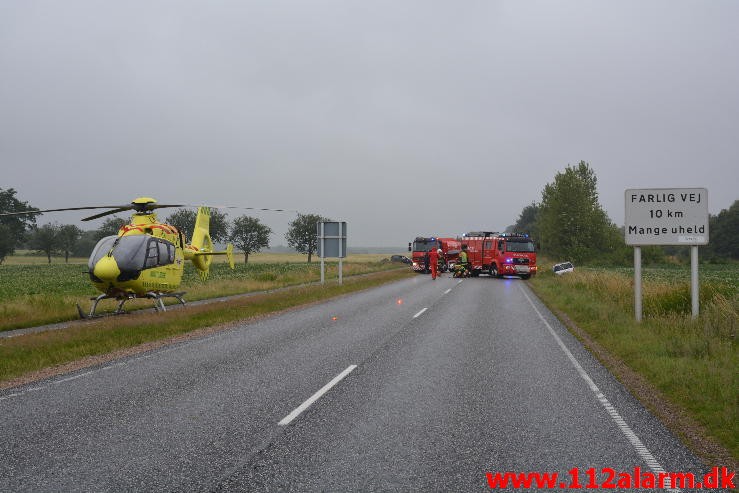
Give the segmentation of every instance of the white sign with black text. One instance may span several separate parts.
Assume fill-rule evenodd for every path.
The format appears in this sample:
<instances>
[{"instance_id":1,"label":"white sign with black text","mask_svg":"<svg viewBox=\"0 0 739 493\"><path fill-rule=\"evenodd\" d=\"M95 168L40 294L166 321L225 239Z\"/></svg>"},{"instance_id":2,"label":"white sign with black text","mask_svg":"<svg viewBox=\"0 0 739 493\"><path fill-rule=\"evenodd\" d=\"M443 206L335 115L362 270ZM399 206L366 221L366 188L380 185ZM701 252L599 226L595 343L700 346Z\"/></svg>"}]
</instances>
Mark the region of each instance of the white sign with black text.
<instances>
[{"instance_id":1,"label":"white sign with black text","mask_svg":"<svg viewBox=\"0 0 739 493\"><path fill-rule=\"evenodd\" d=\"M708 209L708 193L706 188L662 188L658 189L626 189L625 194L625 240L627 245L707 245L709 240Z\"/></svg>"}]
</instances>

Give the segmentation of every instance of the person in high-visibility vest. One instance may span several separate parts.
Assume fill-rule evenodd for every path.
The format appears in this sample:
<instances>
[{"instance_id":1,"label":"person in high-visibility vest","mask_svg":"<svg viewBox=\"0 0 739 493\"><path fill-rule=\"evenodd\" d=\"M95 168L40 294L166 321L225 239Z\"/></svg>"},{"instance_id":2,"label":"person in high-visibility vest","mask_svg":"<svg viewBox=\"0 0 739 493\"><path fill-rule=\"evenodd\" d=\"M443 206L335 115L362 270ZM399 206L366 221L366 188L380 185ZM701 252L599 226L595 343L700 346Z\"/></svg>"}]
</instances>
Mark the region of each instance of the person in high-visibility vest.
<instances>
[{"instance_id":1,"label":"person in high-visibility vest","mask_svg":"<svg viewBox=\"0 0 739 493\"><path fill-rule=\"evenodd\" d=\"M429 253L429 261L431 272L432 280L435 280L437 276L439 256L443 250L439 249L432 249Z\"/></svg>"},{"instance_id":2,"label":"person in high-visibility vest","mask_svg":"<svg viewBox=\"0 0 739 493\"><path fill-rule=\"evenodd\" d=\"M459 255L459 263L463 266L465 270L470 271L468 260L467 245L462 245L462 249Z\"/></svg>"}]
</instances>

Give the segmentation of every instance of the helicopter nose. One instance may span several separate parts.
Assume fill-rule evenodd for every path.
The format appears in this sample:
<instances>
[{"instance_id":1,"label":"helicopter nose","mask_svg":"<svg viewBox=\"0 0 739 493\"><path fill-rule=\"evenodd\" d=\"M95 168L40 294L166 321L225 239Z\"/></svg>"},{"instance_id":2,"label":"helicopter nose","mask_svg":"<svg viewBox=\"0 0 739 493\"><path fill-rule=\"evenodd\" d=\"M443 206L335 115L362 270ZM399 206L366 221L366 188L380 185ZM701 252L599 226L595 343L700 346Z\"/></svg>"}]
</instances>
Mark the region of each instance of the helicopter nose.
<instances>
[{"instance_id":1,"label":"helicopter nose","mask_svg":"<svg viewBox=\"0 0 739 493\"><path fill-rule=\"evenodd\" d=\"M93 273L97 278L103 281L115 281L121 273L114 258L110 256L103 256L97 263L94 268Z\"/></svg>"}]
</instances>

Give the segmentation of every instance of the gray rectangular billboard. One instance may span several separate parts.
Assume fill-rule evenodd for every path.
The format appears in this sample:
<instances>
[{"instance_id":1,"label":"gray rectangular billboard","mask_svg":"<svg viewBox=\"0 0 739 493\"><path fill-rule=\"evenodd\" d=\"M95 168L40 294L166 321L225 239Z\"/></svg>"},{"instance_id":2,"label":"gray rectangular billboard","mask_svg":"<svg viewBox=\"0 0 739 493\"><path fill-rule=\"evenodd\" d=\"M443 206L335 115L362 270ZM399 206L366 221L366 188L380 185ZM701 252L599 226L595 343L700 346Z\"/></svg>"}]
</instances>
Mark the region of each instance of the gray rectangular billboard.
<instances>
[{"instance_id":1,"label":"gray rectangular billboard","mask_svg":"<svg viewBox=\"0 0 739 493\"><path fill-rule=\"evenodd\" d=\"M318 258L346 258L347 222L333 222L317 222L318 248Z\"/></svg>"}]
</instances>

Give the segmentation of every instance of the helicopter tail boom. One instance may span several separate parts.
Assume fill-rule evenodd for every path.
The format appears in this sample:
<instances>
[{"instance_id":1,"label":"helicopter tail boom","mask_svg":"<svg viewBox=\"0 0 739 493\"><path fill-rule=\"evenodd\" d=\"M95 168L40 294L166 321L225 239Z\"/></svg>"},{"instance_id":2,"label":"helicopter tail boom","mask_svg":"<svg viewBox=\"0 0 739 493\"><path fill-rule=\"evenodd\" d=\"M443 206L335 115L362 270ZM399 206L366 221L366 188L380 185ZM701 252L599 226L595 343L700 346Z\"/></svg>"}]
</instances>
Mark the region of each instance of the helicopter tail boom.
<instances>
[{"instance_id":1,"label":"helicopter tail boom","mask_svg":"<svg viewBox=\"0 0 739 493\"><path fill-rule=\"evenodd\" d=\"M215 251L209 232L210 210L208 207L199 207L197 215L191 243L186 250L186 258L191 260L198 270L202 280L206 280L208 276L210 265L212 262L212 256L217 255L226 255L229 261L230 267L234 269L233 250L233 245L228 244L225 251Z\"/></svg>"}]
</instances>

